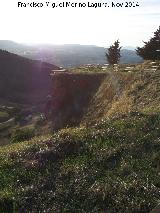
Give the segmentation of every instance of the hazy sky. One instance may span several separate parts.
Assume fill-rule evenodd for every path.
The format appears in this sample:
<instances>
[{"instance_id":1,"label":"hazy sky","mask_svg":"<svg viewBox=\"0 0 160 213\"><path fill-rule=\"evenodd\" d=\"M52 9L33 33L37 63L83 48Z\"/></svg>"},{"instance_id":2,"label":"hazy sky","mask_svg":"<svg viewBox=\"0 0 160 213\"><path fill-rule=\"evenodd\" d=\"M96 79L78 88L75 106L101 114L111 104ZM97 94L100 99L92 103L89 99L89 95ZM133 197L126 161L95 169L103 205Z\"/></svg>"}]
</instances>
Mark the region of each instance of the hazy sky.
<instances>
[{"instance_id":1,"label":"hazy sky","mask_svg":"<svg viewBox=\"0 0 160 213\"><path fill-rule=\"evenodd\" d=\"M146 41L152 36L154 31L160 26L160 0L146 0L130 1L133 2L138 2L140 6L132 8L112 8L111 6L111 2L117 3L128 2L124 0L89 0L89 2L102 2L106 3L111 7L102 8L78 8L80 7L72 8L52 8L52 3L59 3L64 1L62 0L36 0L33 2L41 2L44 6L41 8L26 7L18 8L18 3L21 0L0 0L0 14L1 26L0 39L11 40L23 43L42 43L65 44L92 44L102 46L108 46L118 38L123 46L138 46L143 44L141 40ZM70 2L83 2L87 4L88 0L70 0ZM29 3L34 1L28 0L23 0L20 2ZM48 1L50 6L46 7L46 1Z\"/></svg>"}]
</instances>

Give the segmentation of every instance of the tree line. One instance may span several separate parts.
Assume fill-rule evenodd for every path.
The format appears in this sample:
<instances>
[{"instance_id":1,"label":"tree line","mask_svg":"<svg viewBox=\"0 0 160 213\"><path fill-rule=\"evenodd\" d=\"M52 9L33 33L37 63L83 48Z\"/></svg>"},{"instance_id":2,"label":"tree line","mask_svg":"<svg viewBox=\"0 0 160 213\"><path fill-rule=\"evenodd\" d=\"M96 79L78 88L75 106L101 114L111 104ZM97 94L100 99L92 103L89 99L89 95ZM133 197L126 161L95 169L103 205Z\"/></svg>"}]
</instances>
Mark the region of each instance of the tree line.
<instances>
[{"instance_id":1,"label":"tree line","mask_svg":"<svg viewBox=\"0 0 160 213\"><path fill-rule=\"evenodd\" d=\"M159 27L154 33L154 35L148 42L144 42L144 46L142 47L137 47L136 51L137 55L138 55L144 59L145 60L160 60L160 25ZM120 52L122 47L120 47L120 43L119 40L116 40L113 45L111 45L106 53L106 57L110 65L118 64L120 60L121 56Z\"/></svg>"}]
</instances>

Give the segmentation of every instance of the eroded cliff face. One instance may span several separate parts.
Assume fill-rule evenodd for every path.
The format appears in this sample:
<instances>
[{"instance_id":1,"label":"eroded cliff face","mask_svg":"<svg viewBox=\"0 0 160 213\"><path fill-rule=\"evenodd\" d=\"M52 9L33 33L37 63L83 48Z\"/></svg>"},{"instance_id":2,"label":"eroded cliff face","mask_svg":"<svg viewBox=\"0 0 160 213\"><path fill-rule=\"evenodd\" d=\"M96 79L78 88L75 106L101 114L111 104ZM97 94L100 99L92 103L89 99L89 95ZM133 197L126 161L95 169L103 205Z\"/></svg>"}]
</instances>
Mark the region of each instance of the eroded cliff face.
<instances>
[{"instance_id":1,"label":"eroded cliff face","mask_svg":"<svg viewBox=\"0 0 160 213\"><path fill-rule=\"evenodd\" d=\"M103 74L96 74L94 73L88 74L64 72L55 72L51 75L52 79L52 105L51 107L52 113L53 129L57 130L58 129L63 128L67 126L74 126L79 124L85 112L86 111L91 99L98 89L106 74L102 73Z\"/></svg>"}]
</instances>

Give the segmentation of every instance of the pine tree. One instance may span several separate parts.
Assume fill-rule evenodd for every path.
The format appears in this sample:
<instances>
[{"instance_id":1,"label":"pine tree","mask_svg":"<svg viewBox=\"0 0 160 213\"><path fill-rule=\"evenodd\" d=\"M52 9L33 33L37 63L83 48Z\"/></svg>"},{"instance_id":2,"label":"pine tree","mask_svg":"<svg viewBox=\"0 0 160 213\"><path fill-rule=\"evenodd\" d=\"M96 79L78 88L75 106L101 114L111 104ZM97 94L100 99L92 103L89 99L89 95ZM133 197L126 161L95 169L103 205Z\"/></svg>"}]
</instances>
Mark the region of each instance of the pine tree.
<instances>
[{"instance_id":1,"label":"pine tree","mask_svg":"<svg viewBox=\"0 0 160 213\"><path fill-rule=\"evenodd\" d=\"M120 42L118 41L120 40L118 40L114 42L114 44L109 47L107 53L106 51L106 56L109 64L111 65L116 64L118 64L119 61L121 56L120 52L121 48L122 47L119 47Z\"/></svg>"},{"instance_id":2,"label":"pine tree","mask_svg":"<svg viewBox=\"0 0 160 213\"><path fill-rule=\"evenodd\" d=\"M137 54L143 58L143 59L148 60L160 60L160 25L156 32L154 32L154 34L153 38L151 38L148 42L144 42L145 45L141 48L139 46L136 50Z\"/></svg>"}]
</instances>

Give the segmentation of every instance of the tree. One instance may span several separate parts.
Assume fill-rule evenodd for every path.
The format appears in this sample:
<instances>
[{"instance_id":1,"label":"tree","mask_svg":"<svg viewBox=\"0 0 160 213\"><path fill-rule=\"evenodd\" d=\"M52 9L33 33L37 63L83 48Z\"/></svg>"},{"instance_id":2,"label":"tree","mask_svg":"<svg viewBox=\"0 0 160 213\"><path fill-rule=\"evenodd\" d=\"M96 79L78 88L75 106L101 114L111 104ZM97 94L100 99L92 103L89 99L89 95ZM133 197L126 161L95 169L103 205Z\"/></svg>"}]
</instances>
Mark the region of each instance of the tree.
<instances>
[{"instance_id":1,"label":"tree","mask_svg":"<svg viewBox=\"0 0 160 213\"><path fill-rule=\"evenodd\" d=\"M138 55L142 57L143 59L148 60L160 60L160 25L158 30L157 28L157 32L156 30L154 33L153 39L152 37L148 42L144 42L145 45L141 48L139 47L137 47L136 51Z\"/></svg>"},{"instance_id":2,"label":"tree","mask_svg":"<svg viewBox=\"0 0 160 213\"><path fill-rule=\"evenodd\" d=\"M107 53L106 51L106 56L109 64L111 65L116 64L118 64L119 61L121 56L120 51L122 47L119 47L120 42L118 41L120 40L118 40L114 42L114 44L109 47Z\"/></svg>"}]
</instances>

